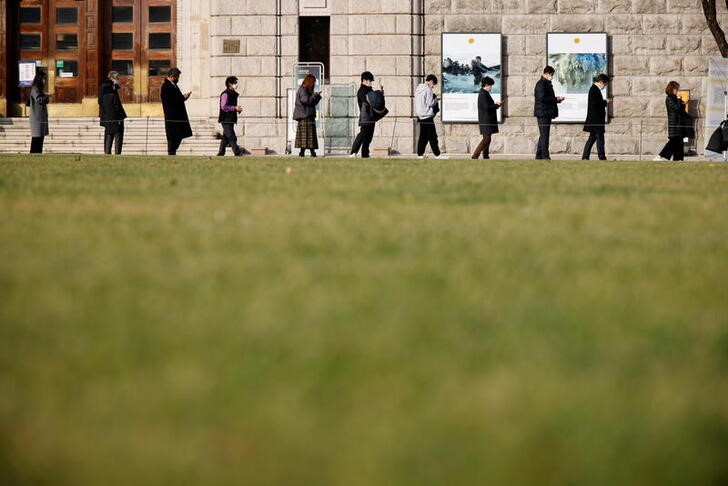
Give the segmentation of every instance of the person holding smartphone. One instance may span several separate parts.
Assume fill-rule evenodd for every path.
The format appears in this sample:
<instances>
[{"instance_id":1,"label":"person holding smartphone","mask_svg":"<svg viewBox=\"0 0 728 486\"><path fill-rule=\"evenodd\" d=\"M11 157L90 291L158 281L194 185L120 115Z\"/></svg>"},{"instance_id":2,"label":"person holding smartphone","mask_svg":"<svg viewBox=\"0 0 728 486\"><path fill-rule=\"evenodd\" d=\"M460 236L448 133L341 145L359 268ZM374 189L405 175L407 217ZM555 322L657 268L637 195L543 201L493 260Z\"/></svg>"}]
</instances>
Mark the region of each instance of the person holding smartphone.
<instances>
[{"instance_id":1,"label":"person holding smartphone","mask_svg":"<svg viewBox=\"0 0 728 486\"><path fill-rule=\"evenodd\" d=\"M47 73L42 69L38 68L32 83L28 102L29 110L29 120L31 131L31 142L30 153L42 153L44 141L44 137L49 134L48 112L47 105L50 100L50 96L44 92L47 79Z\"/></svg>"},{"instance_id":2,"label":"person holding smartphone","mask_svg":"<svg viewBox=\"0 0 728 486\"><path fill-rule=\"evenodd\" d=\"M590 156L592 148L595 142L597 146L597 152L599 160L606 160L605 147L605 138L604 140L606 117L606 107L611 103L611 99L605 99L602 95L602 91L606 86L609 80L608 76L604 74L600 74L595 78L595 82L591 87L588 96L588 101L587 114L583 130L589 133L589 137L583 149L582 160L588 160Z\"/></svg>"},{"instance_id":3,"label":"person holding smartphone","mask_svg":"<svg viewBox=\"0 0 728 486\"><path fill-rule=\"evenodd\" d=\"M321 100L321 93L313 91L317 81L315 76L308 74L303 80L296 94L293 117L297 122L297 127L294 147L300 148L299 157L304 157L306 149L310 150L311 157L316 157L316 151L318 148L318 139L316 129L316 107Z\"/></svg>"},{"instance_id":4,"label":"person holding smartphone","mask_svg":"<svg viewBox=\"0 0 728 486\"><path fill-rule=\"evenodd\" d=\"M490 93L495 82L492 78L487 76L481 79L481 88L478 99L478 120L480 132L482 138L471 157L473 159L477 159L482 155L483 159L490 159L489 150L493 134L498 133L498 129L497 110L502 107L502 102L495 102Z\"/></svg>"},{"instance_id":5,"label":"person holding smartphone","mask_svg":"<svg viewBox=\"0 0 728 486\"><path fill-rule=\"evenodd\" d=\"M558 104L563 101L565 97L555 95L552 82L555 72L554 68L550 66L546 66L541 77L537 83L534 90L534 115L537 120L539 131L539 136L535 158L538 160L542 159L547 161L551 160L549 149L550 139L550 132L552 120L558 117Z\"/></svg>"},{"instance_id":6,"label":"person holding smartphone","mask_svg":"<svg viewBox=\"0 0 728 486\"><path fill-rule=\"evenodd\" d=\"M161 100L163 108L165 121L165 130L168 143L168 155L175 155L183 139L192 136L192 131L185 105L192 92L182 93L178 86L181 71L177 68L171 68L161 88Z\"/></svg>"}]
</instances>

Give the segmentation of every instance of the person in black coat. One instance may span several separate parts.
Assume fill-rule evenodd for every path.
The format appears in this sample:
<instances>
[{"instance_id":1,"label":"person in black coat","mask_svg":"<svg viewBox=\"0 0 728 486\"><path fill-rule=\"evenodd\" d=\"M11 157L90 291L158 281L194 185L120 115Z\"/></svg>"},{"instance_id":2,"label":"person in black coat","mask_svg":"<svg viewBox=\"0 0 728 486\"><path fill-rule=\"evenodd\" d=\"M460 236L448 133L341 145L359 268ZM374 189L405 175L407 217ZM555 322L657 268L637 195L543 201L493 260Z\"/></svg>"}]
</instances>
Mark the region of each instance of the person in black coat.
<instances>
[{"instance_id":1,"label":"person in black coat","mask_svg":"<svg viewBox=\"0 0 728 486\"><path fill-rule=\"evenodd\" d=\"M553 89L552 82L553 76L555 72L554 68L550 66L546 66L543 71L542 77L537 83L534 90L534 115L537 119L539 130L539 136L536 153L536 159L550 160L549 146L550 138L550 131L552 120L558 117L558 104L562 102L565 98L562 96L556 96Z\"/></svg>"},{"instance_id":2,"label":"person in black coat","mask_svg":"<svg viewBox=\"0 0 728 486\"><path fill-rule=\"evenodd\" d=\"M489 151L492 135L498 132L497 110L502 106L502 102L495 103L490 93L495 81L486 75L481 81L481 89L478 98L478 120L480 132L482 138L471 157L473 159L478 159L482 153L483 159L489 159Z\"/></svg>"},{"instance_id":3,"label":"person in black coat","mask_svg":"<svg viewBox=\"0 0 728 486\"><path fill-rule=\"evenodd\" d=\"M234 76L228 76L225 81L226 85L226 89L220 94L220 101L218 121L222 125L223 132L217 156L225 156L226 150L228 145L231 147L235 156L243 156L243 149L238 146L235 131L235 126L238 120L238 114L242 112L242 107L238 105L238 100L239 94L237 91L238 78Z\"/></svg>"},{"instance_id":4,"label":"person in black coat","mask_svg":"<svg viewBox=\"0 0 728 486\"><path fill-rule=\"evenodd\" d=\"M588 139L583 149L582 160L589 160L592 148L596 141L597 151L599 160L606 160L604 135L605 131L606 115L606 109L611 100L605 99L602 95L602 91L606 86L609 80L608 76L604 74L600 74L595 78L595 82L591 87L588 96L588 103L587 114L583 130L590 134Z\"/></svg>"},{"instance_id":5,"label":"person in black coat","mask_svg":"<svg viewBox=\"0 0 728 486\"><path fill-rule=\"evenodd\" d=\"M107 77L107 80L102 83L99 89L98 101L100 108L100 125L104 127L104 154L111 154L112 144L115 146L115 154L120 155L122 152L124 129L124 121L127 117L119 95L119 73L115 71L110 71Z\"/></svg>"},{"instance_id":6,"label":"person in black coat","mask_svg":"<svg viewBox=\"0 0 728 486\"><path fill-rule=\"evenodd\" d=\"M360 130L353 143L350 153L350 157L354 158L361 148L361 158L369 158L369 147L373 138L376 122L367 98L367 94L373 90L372 85L374 78L373 74L367 70L361 74L361 85L357 93L357 101L360 112L359 122Z\"/></svg>"},{"instance_id":7,"label":"person in black coat","mask_svg":"<svg viewBox=\"0 0 728 486\"><path fill-rule=\"evenodd\" d=\"M666 106L668 121L668 141L660 153L653 159L657 161L664 160L668 160L672 157L674 161L684 160L683 127L686 114L685 103L677 96L680 85L674 81L670 81L667 85L665 90L666 98Z\"/></svg>"},{"instance_id":8,"label":"person in black coat","mask_svg":"<svg viewBox=\"0 0 728 486\"><path fill-rule=\"evenodd\" d=\"M181 72L178 68L171 68L161 88L161 98L164 114L166 135L168 143L168 155L175 155L183 139L193 136L185 105L185 103L189 98L192 92L182 93L177 85Z\"/></svg>"}]
</instances>

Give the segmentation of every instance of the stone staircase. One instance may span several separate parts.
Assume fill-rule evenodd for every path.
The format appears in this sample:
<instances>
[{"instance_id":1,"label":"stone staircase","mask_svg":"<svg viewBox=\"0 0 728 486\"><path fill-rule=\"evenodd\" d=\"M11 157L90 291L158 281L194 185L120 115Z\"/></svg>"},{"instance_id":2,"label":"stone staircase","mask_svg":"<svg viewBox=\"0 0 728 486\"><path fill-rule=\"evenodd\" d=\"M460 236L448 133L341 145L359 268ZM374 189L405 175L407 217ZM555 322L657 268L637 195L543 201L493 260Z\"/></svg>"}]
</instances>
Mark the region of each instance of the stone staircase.
<instances>
[{"instance_id":1,"label":"stone staircase","mask_svg":"<svg viewBox=\"0 0 728 486\"><path fill-rule=\"evenodd\" d=\"M103 154L103 137L104 129L99 124L98 118L82 117L84 118L50 118L49 123L49 135L44 138L44 153ZM166 140L163 118L159 117L128 118L125 123L123 154L134 155L166 155ZM219 126L213 118L190 118L194 136L184 140L177 153L181 155L216 155L219 145L219 140L216 136ZM0 118L0 153L29 153L31 138L28 118Z\"/></svg>"}]
</instances>

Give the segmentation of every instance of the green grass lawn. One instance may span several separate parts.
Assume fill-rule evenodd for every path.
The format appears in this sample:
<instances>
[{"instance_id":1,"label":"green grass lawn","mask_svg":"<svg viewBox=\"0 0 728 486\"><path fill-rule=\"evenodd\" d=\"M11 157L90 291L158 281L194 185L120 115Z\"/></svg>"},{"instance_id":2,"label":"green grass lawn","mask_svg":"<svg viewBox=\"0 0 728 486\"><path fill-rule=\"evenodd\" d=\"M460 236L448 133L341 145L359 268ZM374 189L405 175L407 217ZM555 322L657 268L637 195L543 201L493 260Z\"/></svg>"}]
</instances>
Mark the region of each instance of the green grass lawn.
<instances>
[{"instance_id":1,"label":"green grass lawn","mask_svg":"<svg viewBox=\"0 0 728 486\"><path fill-rule=\"evenodd\" d=\"M8 485L272 484L279 485L719 485L728 480L728 164L686 163L322 159L46 156L2 156L0 167L0 484Z\"/></svg>"}]
</instances>

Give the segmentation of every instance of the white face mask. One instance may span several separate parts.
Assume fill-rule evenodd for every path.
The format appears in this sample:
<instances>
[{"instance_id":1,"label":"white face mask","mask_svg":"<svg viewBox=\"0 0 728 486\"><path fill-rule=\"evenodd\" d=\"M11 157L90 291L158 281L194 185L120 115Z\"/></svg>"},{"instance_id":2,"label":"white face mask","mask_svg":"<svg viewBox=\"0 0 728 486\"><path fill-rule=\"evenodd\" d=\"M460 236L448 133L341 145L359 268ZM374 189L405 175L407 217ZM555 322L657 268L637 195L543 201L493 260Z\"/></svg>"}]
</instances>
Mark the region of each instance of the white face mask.
<instances>
[{"instance_id":1,"label":"white face mask","mask_svg":"<svg viewBox=\"0 0 728 486\"><path fill-rule=\"evenodd\" d=\"M232 84L231 87L232 90L237 90L237 86L239 85L236 84Z\"/></svg>"}]
</instances>

